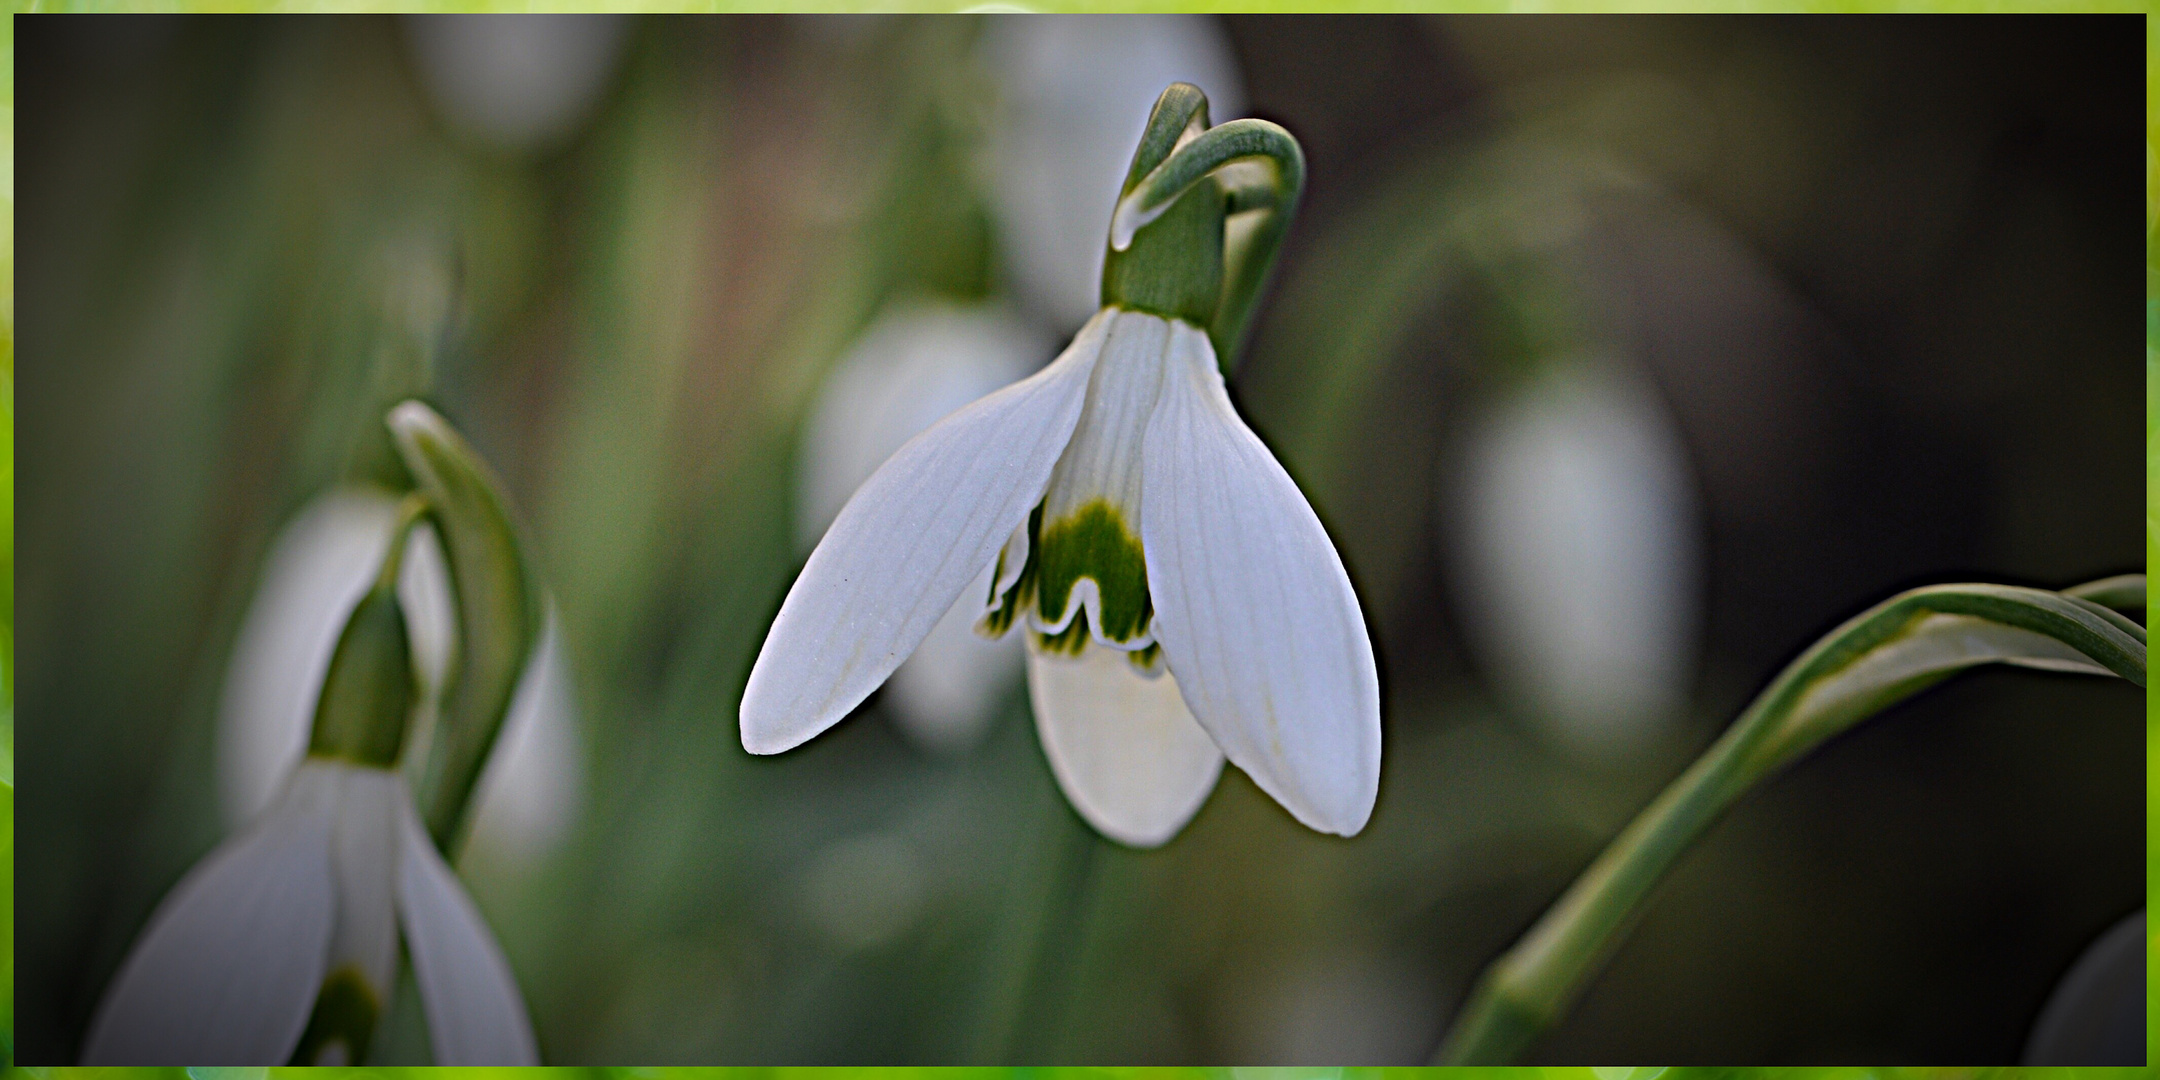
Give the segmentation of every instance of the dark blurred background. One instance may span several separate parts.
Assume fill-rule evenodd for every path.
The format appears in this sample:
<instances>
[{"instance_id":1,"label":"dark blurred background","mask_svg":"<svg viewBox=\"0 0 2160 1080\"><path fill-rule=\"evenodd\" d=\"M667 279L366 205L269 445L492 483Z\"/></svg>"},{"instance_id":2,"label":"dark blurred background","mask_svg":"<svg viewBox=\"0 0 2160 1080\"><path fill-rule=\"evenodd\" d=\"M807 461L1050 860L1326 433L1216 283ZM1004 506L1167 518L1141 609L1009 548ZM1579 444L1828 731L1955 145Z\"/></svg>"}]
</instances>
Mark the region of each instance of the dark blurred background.
<instances>
[{"instance_id":1,"label":"dark blurred background","mask_svg":"<svg viewBox=\"0 0 2160 1080\"><path fill-rule=\"evenodd\" d=\"M517 971L551 1062L1424 1061L1478 970L1516 938L1615 832L1815 636L1902 587L1966 579L2059 587L2139 567L2136 142L2143 43L2131 18L967 18L781 17L550 22L507 61L482 33L416 19L17 21L21 383L18 1043L25 1062L72 1062L95 1001L158 896L227 831L236 646L288 523L326 492L391 480L381 413L414 392L435 401L503 475L557 609L567 699L520 769L498 761L502 824L479 828L460 865ZM1023 327L1040 364L1084 319L1115 182L1152 97L1173 77L1199 80L1222 118L1262 115L1297 134L1311 164L1306 199L1232 392L1328 523L1373 624L1386 702L1382 793L1370 828L1350 842L1306 832L1234 770L1178 840L1142 853L1093 835L1056 792L1015 681L989 678L983 723L933 737L891 690L805 748L768 760L741 752L733 713L751 658L799 563L819 396L898 312L930 307ZM1954 680L1840 738L1747 798L1651 897L1644 919L1533 1061L2013 1061L2050 989L2084 946L2144 901L2144 732L2135 688L2068 676L1988 671ZM393 1064L426 1052L409 980L375 1054ZM1107 154L1113 178L1091 197L1059 194Z\"/></svg>"}]
</instances>

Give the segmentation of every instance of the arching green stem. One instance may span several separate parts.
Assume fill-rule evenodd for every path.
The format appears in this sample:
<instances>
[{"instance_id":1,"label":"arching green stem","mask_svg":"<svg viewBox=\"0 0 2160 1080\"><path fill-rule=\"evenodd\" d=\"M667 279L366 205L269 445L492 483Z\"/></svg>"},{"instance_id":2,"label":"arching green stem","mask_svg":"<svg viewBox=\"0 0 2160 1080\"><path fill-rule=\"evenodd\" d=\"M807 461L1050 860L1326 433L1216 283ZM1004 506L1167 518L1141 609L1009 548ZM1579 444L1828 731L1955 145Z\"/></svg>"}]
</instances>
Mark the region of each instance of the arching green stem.
<instances>
[{"instance_id":1,"label":"arching green stem","mask_svg":"<svg viewBox=\"0 0 2160 1080\"><path fill-rule=\"evenodd\" d=\"M2145 628L2078 594L2097 592L2111 597L2145 590L2140 579L2116 579L2063 593L1993 585L1943 585L1900 594L1843 624L1792 662L1721 737L1621 833L1517 944L1485 970L1437 1054L1437 1064L1497 1064L1511 1061L1567 1009L1640 915L1646 896L1693 842L1754 784L1839 732L1970 666L1993 662L2055 670L2118 675L2143 688L2147 681Z\"/></svg>"}]
</instances>

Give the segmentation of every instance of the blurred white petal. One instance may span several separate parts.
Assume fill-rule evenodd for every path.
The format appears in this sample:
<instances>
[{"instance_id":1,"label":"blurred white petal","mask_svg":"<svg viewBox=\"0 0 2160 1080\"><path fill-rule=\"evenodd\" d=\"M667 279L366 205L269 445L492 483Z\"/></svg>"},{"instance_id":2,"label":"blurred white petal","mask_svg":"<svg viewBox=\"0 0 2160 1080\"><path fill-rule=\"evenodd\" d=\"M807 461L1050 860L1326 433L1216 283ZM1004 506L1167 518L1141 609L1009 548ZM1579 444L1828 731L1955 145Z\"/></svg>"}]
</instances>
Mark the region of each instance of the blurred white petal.
<instances>
[{"instance_id":1,"label":"blurred white petal","mask_svg":"<svg viewBox=\"0 0 2160 1080\"><path fill-rule=\"evenodd\" d=\"M427 1020L435 1065L537 1065L538 1053L520 990L488 927L462 885L440 857L408 802L402 806L397 875L397 907Z\"/></svg>"},{"instance_id":2,"label":"blurred white petal","mask_svg":"<svg viewBox=\"0 0 2160 1080\"><path fill-rule=\"evenodd\" d=\"M1219 23L1203 16L1042 15L988 19L982 43L986 63L999 81L1000 95L991 135L992 199L1001 251L1028 305L1062 326L1076 326L1097 310L1104 248L1113 206L1153 105L1165 87L1176 81L1192 82L1207 94L1216 123L1243 115L1243 85L1227 37Z\"/></svg>"},{"instance_id":3,"label":"blurred white petal","mask_svg":"<svg viewBox=\"0 0 2160 1080\"><path fill-rule=\"evenodd\" d=\"M1043 494L1052 467L1072 433L1103 338L1104 319L1098 317L1046 370L964 408L907 443L857 491L811 556L776 616L748 681L739 712L744 747L752 753L778 753L829 728L879 686L920 643L995 557Z\"/></svg>"},{"instance_id":4,"label":"blurred white petal","mask_svg":"<svg viewBox=\"0 0 2160 1080\"><path fill-rule=\"evenodd\" d=\"M236 637L221 696L217 755L222 812L228 829L238 829L262 811L304 754L317 700L339 633L380 567L395 520L397 499L379 488L351 487L330 490L304 507L274 540L258 585ZM408 543L399 589L424 697L439 685L456 645L445 560L431 527L421 526Z\"/></svg>"},{"instance_id":5,"label":"blurred white petal","mask_svg":"<svg viewBox=\"0 0 2160 1080\"><path fill-rule=\"evenodd\" d=\"M566 14L457 14L408 16L403 22L424 87L451 127L486 144L509 150L546 150L569 138L593 111L618 67L629 28L621 16Z\"/></svg>"},{"instance_id":6,"label":"blurred white petal","mask_svg":"<svg viewBox=\"0 0 2160 1080\"><path fill-rule=\"evenodd\" d=\"M1142 530L1158 643L1192 713L1226 755L1301 822L1320 831L1352 836L1363 828L1376 800L1381 747L1377 672L1359 604L1334 546L1296 484L1232 408L1206 335L1176 322L1162 392L1146 433Z\"/></svg>"},{"instance_id":7,"label":"blurred white petal","mask_svg":"<svg viewBox=\"0 0 2160 1080\"><path fill-rule=\"evenodd\" d=\"M337 895L328 966L330 972L351 965L361 973L385 1015L394 981L398 939L393 890L395 876L397 823L412 799L402 777L391 770L311 762L304 768L336 770L342 775L332 842L332 858Z\"/></svg>"},{"instance_id":8,"label":"blurred white petal","mask_svg":"<svg viewBox=\"0 0 2160 1080\"><path fill-rule=\"evenodd\" d=\"M295 771L277 803L250 827L199 862L160 903L110 985L92 1021L84 1053L85 1065L283 1064L300 1037L325 974L335 906L331 846L340 777L336 770L308 767Z\"/></svg>"},{"instance_id":9,"label":"blurred white petal","mask_svg":"<svg viewBox=\"0 0 2160 1080\"><path fill-rule=\"evenodd\" d=\"M1490 415L1474 434L1461 500L1440 500L1461 517L1442 523L1441 536L1455 538L1470 639L1504 691L1523 701L1548 735L1577 752L1608 756L1628 751L1681 711L1692 669L1698 584L1697 521L1687 455L1655 391L1611 360L1587 356L1557 361Z\"/></svg>"},{"instance_id":10,"label":"blurred white petal","mask_svg":"<svg viewBox=\"0 0 2160 1080\"><path fill-rule=\"evenodd\" d=\"M533 863L549 852L566 836L584 802L583 750L576 699L560 639L559 620L551 605L539 641L513 696L497 741L475 790L476 809L467 845L470 857L521 866Z\"/></svg>"},{"instance_id":11,"label":"blurred white petal","mask_svg":"<svg viewBox=\"0 0 2160 1080\"><path fill-rule=\"evenodd\" d=\"M1126 652L1089 644L1078 658L1030 652L1027 677L1039 736L1059 785L1080 815L1105 836L1136 847L1155 847L1167 842L1197 813L1214 787L1225 758L1188 712L1174 678L1165 671L1150 679L1135 670Z\"/></svg>"}]
</instances>

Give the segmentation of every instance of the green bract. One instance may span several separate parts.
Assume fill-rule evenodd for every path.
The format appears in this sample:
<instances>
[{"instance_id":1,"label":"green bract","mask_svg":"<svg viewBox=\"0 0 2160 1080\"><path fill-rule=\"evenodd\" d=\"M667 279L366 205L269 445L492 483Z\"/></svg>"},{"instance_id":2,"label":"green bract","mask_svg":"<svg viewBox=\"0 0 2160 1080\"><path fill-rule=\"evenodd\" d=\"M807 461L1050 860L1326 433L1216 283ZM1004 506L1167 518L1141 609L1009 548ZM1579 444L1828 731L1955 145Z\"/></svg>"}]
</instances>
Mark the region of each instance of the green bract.
<instances>
[{"instance_id":1,"label":"green bract","mask_svg":"<svg viewBox=\"0 0 2160 1080\"><path fill-rule=\"evenodd\" d=\"M1234 364L1262 285L1272 268L1303 186L1303 154L1295 138L1275 123L1245 118L1210 128L1205 94L1190 84L1178 83L1165 90L1154 107L1114 211L1102 282L1102 304L1179 319L1206 330L1225 370ZM1226 219L1250 214L1249 227L1239 230L1235 245L1226 244Z\"/></svg>"},{"instance_id":2,"label":"green bract","mask_svg":"<svg viewBox=\"0 0 2160 1080\"><path fill-rule=\"evenodd\" d=\"M542 609L496 479L472 448L442 417L418 401L406 401L392 409L387 420L402 459L426 496L443 541L456 599L459 651L418 796L429 832L446 850L459 831L474 786L507 711L514 688L539 638Z\"/></svg>"},{"instance_id":3,"label":"green bract","mask_svg":"<svg viewBox=\"0 0 2160 1080\"><path fill-rule=\"evenodd\" d=\"M324 685L308 748L309 755L381 768L394 767L400 753L413 697L414 683L406 624L396 594L394 569L385 585L377 585L362 599L340 636Z\"/></svg>"}]
</instances>

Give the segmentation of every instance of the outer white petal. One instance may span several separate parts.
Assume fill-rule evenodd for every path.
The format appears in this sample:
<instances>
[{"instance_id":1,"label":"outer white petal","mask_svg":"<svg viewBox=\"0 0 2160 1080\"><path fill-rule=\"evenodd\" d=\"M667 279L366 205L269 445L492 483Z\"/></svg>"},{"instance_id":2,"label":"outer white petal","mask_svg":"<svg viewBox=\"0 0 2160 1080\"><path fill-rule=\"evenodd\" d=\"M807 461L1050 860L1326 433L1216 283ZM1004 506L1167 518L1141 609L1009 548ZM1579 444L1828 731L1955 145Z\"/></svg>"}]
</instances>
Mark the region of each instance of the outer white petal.
<instances>
[{"instance_id":1,"label":"outer white petal","mask_svg":"<svg viewBox=\"0 0 2160 1080\"><path fill-rule=\"evenodd\" d=\"M1076 425L1110 311L1093 318L1059 359L1038 374L967 406L905 444L849 501L796 580L772 625L747 683L740 711L742 743L751 753L776 753L792 748L836 723L873 691L921 642L995 556L1042 495L1052 468Z\"/></svg>"},{"instance_id":2,"label":"outer white petal","mask_svg":"<svg viewBox=\"0 0 2160 1080\"><path fill-rule=\"evenodd\" d=\"M1336 551L1302 493L1257 437L1235 415L1204 333L1177 322L1162 392L1146 438L1142 530L1158 642L1192 712L1229 758L1302 822L1320 831L1350 835L1362 830L1376 799L1381 742L1377 674L1361 610Z\"/></svg>"},{"instance_id":3,"label":"outer white petal","mask_svg":"<svg viewBox=\"0 0 2160 1080\"><path fill-rule=\"evenodd\" d=\"M1174 677L1166 672L1150 679L1138 673L1121 651L1090 644L1078 658L1030 652L1028 666L1030 694L1040 740L1060 786L1081 816L1106 836L1136 847L1155 847L1170 840L1199 809L1215 786L1224 756L1187 710Z\"/></svg>"},{"instance_id":4,"label":"outer white petal","mask_svg":"<svg viewBox=\"0 0 2160 1080\"><path fill-rule=\"evenodd\" d=\"M306 765L295 771L282 797L253 825L199 862L160 903L109 987L91 1023L84 1053L85 1065L283 1065L298 1042L324 977L335 907L331 851L339 773Z\"/></svg>"},{"instance_id":5,"label":"outer white petal","mask_svg":"<svg viewBox=\"0 0 2160 1080\"><path fill-rule=\"evenodd\" d=\"M408 802L402 806L397 877L398 908L427 1020L435 1065L537 1065L538 1052L521 993L487 925L467 893L436 851Z\"/></svg>"},{"instance_id":6,"label":"outer white petal","mask_svg":"<svg viewBox=\"0 0 2160 1080\"><path fill-rule=\"evenodd\" d=\"M1054 342L1000 305L905 301L886 308L823 382L802 434L796 522L801 549L812 549L852 494L904 443L956 410L1034 372L1054 351ZM970 587L890 680L885 700L903 732L933 752L954 752L972 745L986 729L994 707L1021 675L1025 651L1019 641L988 642L972 632L972 624L985 608L991 585L986 579Z\"/></svg>"},{"instance_id":7,"label":"outer white petal","mask_svg":"<svg viewBox=\"0 0 2160 1080\"><path fill-rule=\"evenodd\" d=\"M853 493L907 441L955 411L1038 370L1052 355L1057 344L998 305L904 302L883 310L823 381L803 427L797 490L796 524L801 551L813 548Z\"/></svg>"},{"instance_id":8,"label":"outer white petal","mask_svg":"<svg viewBox=\"0 0 2160 1080\"><path fill-rule=\"evenodd\" d=\"M333 490L309 502L282 531L274 543L235 642L222 689L217 750L221 805L227 828L236 830L252 820L271 802L304 753L316 702L339 632L379 568L395 518L396 500L380 488L350 487ZM400 583L417 666L424 687L438 686L454 649L454 618L449 608L446 565L432 530L423 525L409 542Z\"/></svg>"}]
</instances>

